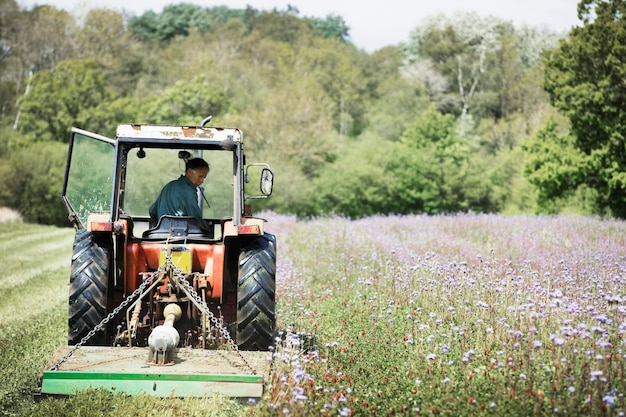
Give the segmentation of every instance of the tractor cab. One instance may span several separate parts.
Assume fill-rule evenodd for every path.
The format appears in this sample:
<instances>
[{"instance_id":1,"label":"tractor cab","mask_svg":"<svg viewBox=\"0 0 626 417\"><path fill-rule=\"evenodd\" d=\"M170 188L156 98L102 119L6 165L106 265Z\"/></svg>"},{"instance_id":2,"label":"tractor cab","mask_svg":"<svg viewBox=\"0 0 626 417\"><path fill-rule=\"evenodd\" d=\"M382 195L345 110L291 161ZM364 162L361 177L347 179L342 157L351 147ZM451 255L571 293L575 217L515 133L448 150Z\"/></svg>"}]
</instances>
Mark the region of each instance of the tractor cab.
<instances>
[{"instance_id":1,"label":"tractor cab","mask_svg":"<svg viewBox=\"0 0 626 417\"><path fill-rule=\"evenodd\" d=\"M210 170L206 181L198 190L198 204L201 208L203 217L210 228L217 231L217 238L221 237L221 225L227 219L235 225L241 225L246 208L245 201L268 197L272 193L273 175L267 164L253 164L245 166L241 130L230 128L194 128L138 125L120 125L115 140L74 128L71 133L68 160L63 191L63 201L68 211L70 220L78 228L107 227L101 221L96 224L88 224L89 215L103 213L110 216L111 227L121 219L132 220L133 237L141 237L143 232L151 228L148 210L165 184L184 174L186 161L194 157L204 158L209 164Z\"/></svg>"}]
</instances>

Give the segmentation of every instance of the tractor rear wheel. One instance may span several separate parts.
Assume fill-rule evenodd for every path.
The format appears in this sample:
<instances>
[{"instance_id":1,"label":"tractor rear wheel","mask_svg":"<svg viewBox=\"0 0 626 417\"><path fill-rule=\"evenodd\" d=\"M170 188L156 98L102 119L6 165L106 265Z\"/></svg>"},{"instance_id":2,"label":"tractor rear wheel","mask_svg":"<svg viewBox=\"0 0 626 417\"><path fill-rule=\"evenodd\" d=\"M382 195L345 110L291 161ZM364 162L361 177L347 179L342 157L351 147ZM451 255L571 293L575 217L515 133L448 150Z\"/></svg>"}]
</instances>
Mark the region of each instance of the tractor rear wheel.
<instances>
[{"instance_id":1,"label":"tractor rear wheel","mask_svg":"<svg viewBox=\"0 0 626 417\"><path fill-rule=\"evenodd\" d=\"M83 228L76 232L71 265L69 306L68 311L68 345L75 345L106 317L108 294L108 280L110 244L107 244L104 236L97 236ZM106 330L98 332L85 343L88 345L106 345Z\"/></svg>"},{"instance_id":2,"label":"tractor rear wheel","mask_svg":"<svg viewBox=\"0 0 626 417\"><path fill-rule=\"evenodd\" d=\"M276 236L267 233L249 243L240 252L239 261L237 307L237 320L236 341L240 350L267 350L273 345L276 325L275 300L276 248Z\"/></svg>"}]
</instances>

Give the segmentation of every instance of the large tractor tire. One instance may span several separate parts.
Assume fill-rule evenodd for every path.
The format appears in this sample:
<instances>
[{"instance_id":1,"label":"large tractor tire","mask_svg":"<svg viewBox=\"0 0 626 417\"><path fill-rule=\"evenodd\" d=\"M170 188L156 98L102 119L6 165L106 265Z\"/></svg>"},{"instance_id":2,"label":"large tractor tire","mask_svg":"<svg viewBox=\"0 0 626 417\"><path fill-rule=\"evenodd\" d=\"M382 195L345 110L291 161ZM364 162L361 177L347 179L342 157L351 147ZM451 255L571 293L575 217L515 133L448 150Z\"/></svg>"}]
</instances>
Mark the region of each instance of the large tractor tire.
<instances>
[{"instance_id":1,"label":"large tractor tire","mask_svg":"<svg viewBox=\"0 0 626 417\"><path fill-rule=\"evenodd\" d=\"M71 266L69 303L68 314L68 345L75 345L106 317L108 294L108 279L110 244L107 244L105 236L98 236L84 229L76 231ZM107 345L106 330L98 332L84 344L88 345Z\"/></svg>"},{"instance_id":2,"label":"large tractor tire","mask_svg":"<svg viewBox=\"0 0 626 417\"><path fill-rule=\"evenodd\" d=\"M274 343L276 323L275 304L276 246L276 236L267 233L252 241L241 250L239 258L236 341L240 350L267 351Z\"/></svg>"}]
</instances>

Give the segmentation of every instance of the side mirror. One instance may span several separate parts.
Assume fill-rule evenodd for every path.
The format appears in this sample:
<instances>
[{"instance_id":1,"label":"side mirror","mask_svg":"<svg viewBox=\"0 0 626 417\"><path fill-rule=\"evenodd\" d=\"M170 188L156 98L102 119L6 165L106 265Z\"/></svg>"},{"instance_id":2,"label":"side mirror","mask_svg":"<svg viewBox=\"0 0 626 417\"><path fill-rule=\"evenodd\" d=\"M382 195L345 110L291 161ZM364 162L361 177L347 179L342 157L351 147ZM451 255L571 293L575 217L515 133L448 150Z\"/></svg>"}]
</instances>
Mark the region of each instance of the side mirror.
<instances>
[{"instance_id":1,"label":"side mirror","mask_svg":"<svg viewBox=\"0 0 626 417\"><path fill-rule=\"evenodd\" d=\"M244 196L244 200L255 199L263 199L267 198L272 194L273 188L274 175L268 164L263 163L255 163L247 166L245 172L244 180L245 184L259 184L259 189L249 190L254 192L249 194L246 192Z\"/></svg>"},{"instance_id":2,"label":"side mirror","mask_svg":"<svg viewBox=\"0 0 626 417\"><path fill-rule=\"evenodd\" d=\"M272 171L268 168L264 168L261 173L260 184L260 189L262 194L269 197L272 193L273 187L273 178L274 176Z\"/></svg>"}]
</instances>

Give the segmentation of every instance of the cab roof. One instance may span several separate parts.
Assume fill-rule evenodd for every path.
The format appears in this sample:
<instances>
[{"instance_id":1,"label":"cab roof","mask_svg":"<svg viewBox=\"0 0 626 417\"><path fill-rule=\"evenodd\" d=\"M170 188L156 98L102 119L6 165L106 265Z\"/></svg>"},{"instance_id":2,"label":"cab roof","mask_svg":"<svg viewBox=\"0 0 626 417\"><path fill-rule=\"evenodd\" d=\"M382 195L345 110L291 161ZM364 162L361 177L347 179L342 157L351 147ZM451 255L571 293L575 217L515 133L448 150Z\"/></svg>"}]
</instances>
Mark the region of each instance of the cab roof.
<instances>
[{"instance_id":1,"label":"cab roof","mask_svg":"<svg viewBox=\"0 0 626 417\"><path fill-rule=\"evenodd\" d=\"M233 128L186 126L153 125L131 124L123 124L118 126L116 134L116 138L150 139L177 140L196 139L222 142L226 141L242 143L243 135L239 129Z\"/></svg>"}]
</instances>

